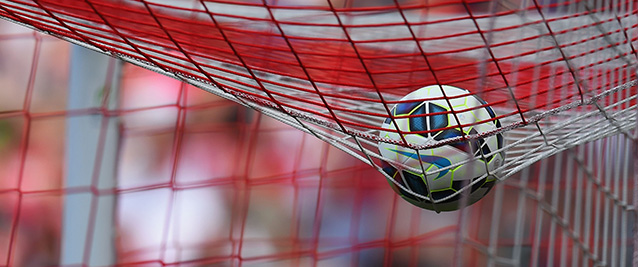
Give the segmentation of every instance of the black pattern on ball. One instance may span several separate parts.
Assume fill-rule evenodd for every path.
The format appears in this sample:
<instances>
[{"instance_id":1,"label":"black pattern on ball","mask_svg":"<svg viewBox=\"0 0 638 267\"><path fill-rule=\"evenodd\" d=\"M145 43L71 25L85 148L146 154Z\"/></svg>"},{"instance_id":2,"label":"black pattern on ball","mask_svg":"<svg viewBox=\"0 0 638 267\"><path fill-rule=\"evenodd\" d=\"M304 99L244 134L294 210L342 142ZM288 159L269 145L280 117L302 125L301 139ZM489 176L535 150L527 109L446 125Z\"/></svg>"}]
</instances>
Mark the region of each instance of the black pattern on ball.
<instances>
[{"instance_id":1,"label":"black pattern on ball","mask_svg":"<svg viewBox=\"0 0 638 267\"><path fill-rule=\"evenodd\" d=\"M449 197L448 199L438 202L440 204L451 203L460 200L463 194L454 194L480 177L474 178L470 180L463 180L453 181L450 188L433 192L429 192L427 187L421 176L405 171L400 172L395 168L383 160L382 162L383 171L391 177L396 183L401 185L411 191L418 194L431 197L434 201L438 201ZM390 182L393 188L401 197L415 201L424 203L433 204L434 202L420 198L396 185ZM494 180L483 179L482 181L477 182L471 186L469 193L473 193L482 188L486 188L485 195L489 192L495 183Z\"/></svg>"},{"instance_id":2,"label":"black pattern on ball","mask_svg":"<svg viewBox=\"0 0 638 267\"><path fill-rule=\"evenodd\" d=\"M397 104L394 111L394 115L397 115L410 114L411 111L419 105L423 103L422 101L412 101L410 102L406 102Z\"/></svg>"},{"instance_id":3,"label":"black pattern on ball","mask_svg":"<svg viewBox=\"0 0 638 267\"><path fill-rule=\"evenodd\" d=\"M399 173L398 170L384 161L382 163L383 171L391 177L399 184L415 193L419 194L426 197L429 193L426 185L423 181L421 177L406 171ZM424 199L419 198L413 194L406 191L400 187L393 185L393 187L401 196L417 201L424 201Z\"/></svg>"},{"instance_id":4,"label":"black pattern on ball","mask_svg":"<svg viewBox=\"0 0 638 267\"><path fill-rule=\"evenodd\" d=\"M431 103L429 105L429 114L432 114L429 119L430 125L430 129L441 129L447 127L448 123L448 116L446 113L438 114L433 114L436 113L444 112L448 111L444 108L435 104ZM432 132L432 135L434 135L438 132Z\"/></svg>"},{"instance_id":5,"label":"black pattern on ball","mask_svg":"<svg viewBox=\"0 0 638 267\"><path fill-rule=\"evenodd\" d=\"M414 132L427 131L427 126L426 121L427 121L425 105L422 105L415 110L409 115L414 115L419 117L410 117L409 122L410 132ZM424 134L418 134L425 137L427 137L427 134L423 133Z\"/></svg>"}]
</instances>

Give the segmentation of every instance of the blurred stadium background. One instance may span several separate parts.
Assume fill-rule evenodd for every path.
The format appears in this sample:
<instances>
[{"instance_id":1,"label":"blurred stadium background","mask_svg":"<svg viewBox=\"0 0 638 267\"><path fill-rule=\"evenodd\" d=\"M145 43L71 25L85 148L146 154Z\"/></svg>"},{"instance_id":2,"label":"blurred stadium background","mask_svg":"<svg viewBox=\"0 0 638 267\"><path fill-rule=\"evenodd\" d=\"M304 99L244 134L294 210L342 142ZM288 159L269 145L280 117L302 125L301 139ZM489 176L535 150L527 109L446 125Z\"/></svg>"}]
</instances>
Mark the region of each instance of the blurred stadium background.
<instances>
[{"instance_id":1,"label":"blurred stadium background","mask_svg":"<svg viewBox=\"0 0 638 267\"><path fill-rule=\"evenodd\" d=\"M622 137L615 136L544 159L498 185L485 199L461 211L438 214L412 206L395 195L381 174L371 167L313 137L260 114L176 80L127 64L122 65L117 108L108 109L104 103L108 94L97 94L94 108L68 110L71 44L0 19L0 264L12 266L51 266L60 263L64 198L74 194L87 193L115 196L116 262L121 265L156 266L299 266L387 265L436 266L543 266L556 265L589 266L600 262L617 266L630 265L632 247L634 183L627 179L633 170L629 159L631 144ZM68 171L65 153L68 119L99 113L118 120L114 187L104 190L83 186L77 187L64 185ZM624 164L616 172L602 168L608 164ZM87 157L97 157L109 149L103 147ZM384 1L359 1L373 6ZM593 163L589 169L583 163L597 160ZM625 147L611 151L605 147Z\"/></svg>"}]
</instances>

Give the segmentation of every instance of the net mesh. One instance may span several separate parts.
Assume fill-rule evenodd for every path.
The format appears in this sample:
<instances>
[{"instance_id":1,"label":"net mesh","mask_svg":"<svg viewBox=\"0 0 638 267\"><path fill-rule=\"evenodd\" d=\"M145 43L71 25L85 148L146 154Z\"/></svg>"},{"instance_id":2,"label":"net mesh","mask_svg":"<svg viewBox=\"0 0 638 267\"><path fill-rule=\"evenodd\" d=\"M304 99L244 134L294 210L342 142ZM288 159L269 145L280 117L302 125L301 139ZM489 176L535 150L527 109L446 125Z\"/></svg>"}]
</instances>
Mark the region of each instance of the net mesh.
<instances>
[{"instance_id":1,"label":"net mesh","mask_svg":"<svg viewBox=\"0 0 638 267\"><path fill-rule=\"evenodd\" d=\"M550 155L570 146L627 130L634 126L636 63L636 43L638 39L636 8L634 1L489 2L437 1L392 1L379 5L356 1L313 1L301 6L284 1L42 1L4 1L0 16L184 81L265 113L322 139L373 165L380 166L377 144L381 141L417 149L434 147L459 140L478 137L472 135L425 144L379 138L377 132L393 105L408 92L429 84L447 84L468 89L491 104L503 124L499 131L518 130L506 135L508 160L498 172L502 180L540 157ZM478 136L494 135L494 132L480 132Z\"/></svg>"},{"instance_id":2,"label":"net mesh","mask_svg":"<svg viewBox=\"0 0 638 267\"><path fill-rule=\"evenodd\" d=\"M89 108L71 109L66 107L68 46L52 38L2 22L0 39L3 88L0 115L3 183L0 252L6 266L58 265L60 257L63 199L82 193L118 198L114 219L117 235L115 262L125 265L350 265L515 266L527 265L618 266L631 265L635 216L631 129L636 123L635 77L636 9L634 2L492 2L428 2L402 1L371 7L350 0L339 6L336 1L301 7L278 2L220 1L184 2L158 1L1 1L1 17L177 79L169 79L127 64L123 69L118 107L108 106L108 89ZM498 113L506 139L507 162L499 173L504 180L485 199L461 211L436 215L409 205L388 189L383 175L364 163L379 164L376 131L401 96L425 84L445 83L465 88L487 100ZM100 176L87 186L64 185L65 121L93 114L119 119L115 187L100 188ZM201 88L259 111L255 112L194 88ZM98 146L90 157L99 158L110 149ZM80 264L89 266L94 255L85 251ZM99 206L93 205L86 220L94 222ZM100 230L89 226L87 236ZM103 133L108 126L96 125Z\"/></svg>"}]
</instances>

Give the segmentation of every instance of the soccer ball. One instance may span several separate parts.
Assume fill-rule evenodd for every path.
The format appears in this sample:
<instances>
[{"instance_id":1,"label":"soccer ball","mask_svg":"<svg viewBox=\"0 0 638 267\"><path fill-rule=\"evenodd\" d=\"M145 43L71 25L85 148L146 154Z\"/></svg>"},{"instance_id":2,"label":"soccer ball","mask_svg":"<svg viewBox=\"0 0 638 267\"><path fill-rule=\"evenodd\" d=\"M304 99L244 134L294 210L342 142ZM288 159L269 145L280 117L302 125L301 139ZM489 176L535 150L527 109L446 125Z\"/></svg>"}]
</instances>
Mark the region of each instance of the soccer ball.
<instances>
[{"instance_id":1,"label":"soccer ball","mask_svg":"<svg viewBox=\"0 0 638 267\"><path fill-rule=\"evenodd\" d=\"M378 145L381 155L389 161L382 161L382 169L393 180L388 180L394 191L407 201L419 207L439 212L457 210L462 206L462 199L467 198L465 205L470 205L478 201L488 193L496 181L493 171L504 163L504 152L493 153L503 147L503 138L500 133L488 137L452 143L429 149L417 150L383 142ZM381 137L396 140L403 140L396 130L398 126L407 142L416 145L422 145L428 142L438 141L470 134L476 134L495 130L501 126L492 108L482 99L466 90L451 86L432 85L424 87L410 93L401 99L401 103L394 106L391 111L393 119L387 118L382 125ZM390 162L398 162L421 171L417 172ZM422 198L401 188L398 184L411 191L429 199ZM472 185L461 193L455 194L459 189ZM435 130L429 133L424 132L430 130Z\"/></svg>"}]
</instances>

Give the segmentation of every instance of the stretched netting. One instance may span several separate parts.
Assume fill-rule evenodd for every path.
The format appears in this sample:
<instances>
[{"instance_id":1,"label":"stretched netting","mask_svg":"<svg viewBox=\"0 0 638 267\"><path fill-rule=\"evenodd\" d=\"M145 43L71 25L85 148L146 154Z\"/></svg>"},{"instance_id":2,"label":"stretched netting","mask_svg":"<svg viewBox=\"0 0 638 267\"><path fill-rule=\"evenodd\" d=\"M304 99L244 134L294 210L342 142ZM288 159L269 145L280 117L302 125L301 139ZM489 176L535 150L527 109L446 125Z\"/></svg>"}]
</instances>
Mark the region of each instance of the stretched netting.
<instances>
[{"instance_id":1,"label":"stretched netting","mask_svg":"<svg viewBox=\"0 0 638 267\"><path fill-rule=\"evenodd\" d=\"M115 252L105 263L96 263L100 250L95 248L100 204L89 206L83 242L85 249L72 264L205 265L215 264L362 265L377 264L509 266L526 265L622 266L631 264L633 246L635 167L631 158L636 120L636 44L638 36L636 3L630 1L514 2L398 1L383 3L348 1L317 1L301 5L284 1L0 1L0 17L47 34L36 34L6 23L2 23L2 102L0 110L3 186L1 251L7 266L58 265L67 227L62 221L66 200L80 194L114 198ZM497 131L463 137L472 139L503 133L505 143L505 164L495 172L501 181L486 198L462 211L439 215L410 206L389 189L382 173L368 165L381 166L377 143L386 142L413 148L431 148L459 140L453 139L421 145L380 138L378 133L394 105L407 93L428 84L448 84L463 88L489 102L501 124ZM167 79L128 65L123 66L119 97L104 89L87 108L69 108L67 93L68 46L49 36L54 36L177 79ZM108 153L114 154L115 173L108 178L93 174L85 186L63 184L65 175L77 166L62 156L68 148L69 121L98 114L114 122L93 124L101 141L108 139L110 129L116 129L117 142L102 141L88 156L98 167ZM199 91L196 87L251 108L257 113ZM114 179L118 183L104 187L102 179ZM302 132L280 124L270 118L284 122ZM117 86L108 79L103 88ZM113 77L115 66L105 71Z\"/></svg>"},{"instance_id":2,"label":"stretched netting","mask_svg":"<svg viewBox=\"0 0 638 267\"><path fill-rule=\"evenodd\" d=\"M375 134L397 100L411 91L428 84L447 84L467 89L487 101L496 111L503 126L498 130L510 132L505 137L517 141L506 142L507 160L500 173L502 179L534 161L569 146L627 130L635 125L636 42L638 37L636 7L634 1L494 2L445 2L397 1L370 7L370 3L318 1L301 6L285 2L235 1L3 1L0 16L101 52L179 79L265 113L322 139L371 164L380 164L376 145L380 139ZM421 148L404 140L382 140L405 146ZM432 147L451 140L443 140L425 147Z\"/></svg>"}]
</instances>

